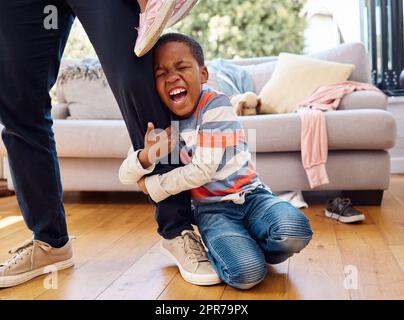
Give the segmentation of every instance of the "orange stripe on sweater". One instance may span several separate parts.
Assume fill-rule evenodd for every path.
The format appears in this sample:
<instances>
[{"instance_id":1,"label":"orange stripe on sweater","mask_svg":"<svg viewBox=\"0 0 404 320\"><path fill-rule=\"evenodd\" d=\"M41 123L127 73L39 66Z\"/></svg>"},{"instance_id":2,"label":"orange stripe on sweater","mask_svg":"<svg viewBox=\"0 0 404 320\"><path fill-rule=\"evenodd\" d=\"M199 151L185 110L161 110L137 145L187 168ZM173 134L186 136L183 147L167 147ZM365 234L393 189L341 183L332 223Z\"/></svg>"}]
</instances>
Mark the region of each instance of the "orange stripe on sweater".
<instances>
[{"instance_id":1,"label":"orange stripe on sweater","mask_svg":"<svg viewBox=\"0 0 404 320\"><path fill-rule=\"evenodd\" d=\"M213 98L217 96L217 93L213 92L208 92L204 94L200 100L196 109L194 113L194 116L197 118L200 112Z\"/></svg>"},{"instance_id":2,"label":"orange stripe on sweater","mask_svg":"<svg viewBox=\"0 0 404 320\"><path fill-rule=\"evenodd\" d=\"M202 187L195 188L191 190L191 194L192 198L196 199L200 199L212 197L218 196L217 195L211 192L207 189L205 187L201 186Z\"/></svg>"},{"instance_id":3,"label":"orange stripe on sweater","mask_svg":"<svg viewBox=\"0 0 404 320\"><path fill-rule=\"evenodd\" d=\"M197 141L199 147L211 148L224 148L237 145L245 140L245 135L243 129L235 132L212 133L206 132L199 132Z\"/></svg>"},{"instance_id":4,"label":"orange stripe on sweater","mask_svg":"<svg viewBox=\"0 0 404 320\"><path fill-rule=\"evenodd\" d=\"M200 199L218 196L224 196L229 194L236 193L241 191L243 186L250 184L257 175L255 170L250 166L249 165L247 174L236 181L232 187L224 190L218 190L213 192L202 186L191 190L191 192L192 198L196 199Z\"/></svg>"},{"instance_id":5,"label":"orange stripe on sweater","mask_svg":"<svg viewBox=\"0 0 404 320\"><path fill-rule=\"evenodd\" d=\"M250 184L257 175L255 171L250 167L248 167L248 171L246 175L235 181L234 185L232 187L225 190L219 191L224 195L234 193L241 191L242 187L246 185Z\"/></svg>"}]
</instances>

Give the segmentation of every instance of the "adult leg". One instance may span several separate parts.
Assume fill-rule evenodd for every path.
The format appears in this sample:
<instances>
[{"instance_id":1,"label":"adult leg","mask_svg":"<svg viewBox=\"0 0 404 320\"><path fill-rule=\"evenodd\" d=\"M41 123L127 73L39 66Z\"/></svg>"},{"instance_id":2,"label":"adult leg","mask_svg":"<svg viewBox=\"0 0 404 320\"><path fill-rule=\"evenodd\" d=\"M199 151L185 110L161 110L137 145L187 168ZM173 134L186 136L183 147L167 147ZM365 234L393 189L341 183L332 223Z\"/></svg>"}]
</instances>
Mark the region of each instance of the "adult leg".
<instances>
[{"instance_id":1,"label":"adult leg","mask_svg":"<svg viewBox=\"0 0 404 320\"><path fill-rule=\"evenodd\" d=\"M45 241L53 247L62 247L68 240L68 236L62 199L62 190L50 112L51 106L49 91L53 85L57 76L60 60L74 16L69 8L61 1L29 0L2 0L0 6L0 121L4 126L2 137L8 152L9 164L18 202L25 221L29 229L33 231L35 239ZM58 29L45 29L44 24L44 8L50 4L58 7Z\"/></svg>"},{"instance_id":2,"label":"adult leg","mask_svg":"<svg viewBox=\"0 0 404 320\"><path fill-rule=\"evenodd\" d=\"M241 206L233 203L222 203L195 208L195 218L205 244L209 250L208 255L220 278L228 284L239 289L248 289L259 283L265 278L267 270L264 254L257 242L252 238L243 223L243 215Z\"/></svg>"},{"instance_id":3,"label":"adult leg","mask_svg":"<svg viewBox=\"0 0 404 320\"><path fill-rule=\"evenodd\" d=\"M246 197L245 209L246 215L245 224L253 238L257 240L265 255L266 261L271 264L275 264L283 262L294 254L300 252L310 241L312 237L312 231L307 217L299 210L295 208L289 203L278 198L275 195L264 189L257 189Z\"/></svg>"},{"instance_id":4,"label":"adult leg","mask_svg":"<svg viewBox=\"0 0 404 320\"><path fill-rule=\"evenodd\" d=\"M152 62L152 54L150 53L141 58L136 57L133 50L137 35L135 28L138 24L140 10L136 0L66 0L82 23L97 53L109 83L123 115L133 145L135 149L143 148L144 136L148 122L153 122L156 128L167 128L170 124L170 115L167 108L160 101L155 86ZM173 196L158 204L156 210L156 217L158 224L158 231L165 239L170 239L180 235L182 231L187 229L192 230L191 221L190 191ZM165 165L159 164L154 173L162 173L167 172L178 166L169 164Z\"/></svg>"}]
</instances>

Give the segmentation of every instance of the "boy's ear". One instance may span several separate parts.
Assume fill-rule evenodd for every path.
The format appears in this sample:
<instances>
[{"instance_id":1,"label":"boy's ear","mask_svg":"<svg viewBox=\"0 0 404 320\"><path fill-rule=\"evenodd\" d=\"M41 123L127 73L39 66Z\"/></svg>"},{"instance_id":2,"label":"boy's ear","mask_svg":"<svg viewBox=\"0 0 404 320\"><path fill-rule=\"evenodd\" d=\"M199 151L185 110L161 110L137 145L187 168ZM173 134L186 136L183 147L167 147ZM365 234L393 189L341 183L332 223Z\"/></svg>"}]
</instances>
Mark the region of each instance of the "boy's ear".
<instances>
[{"instance_id":1,"label":"boy's ear","mask_svg":"<svg viewBox=\"0 0 404 320\"><path fill-rule=\"evenodd\" d=\"M202 84L208 83L207 82L209 79L209 72L207 67L206 66L202 66L204 67L201 67L201 72Z\"/></svg>"}]
</instances>

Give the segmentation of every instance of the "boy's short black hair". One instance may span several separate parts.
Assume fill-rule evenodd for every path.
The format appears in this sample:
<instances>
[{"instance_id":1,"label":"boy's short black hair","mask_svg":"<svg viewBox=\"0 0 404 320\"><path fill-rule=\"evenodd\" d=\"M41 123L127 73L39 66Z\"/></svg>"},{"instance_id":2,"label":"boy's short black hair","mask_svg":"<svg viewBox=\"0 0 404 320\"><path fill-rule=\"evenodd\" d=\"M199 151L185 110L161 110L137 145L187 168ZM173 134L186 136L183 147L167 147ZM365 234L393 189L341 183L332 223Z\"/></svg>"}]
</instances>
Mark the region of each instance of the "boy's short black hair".
<instances>
[{"instance_id":1,"label":"boy's short black hair","mask_svg":"<svg viewBox=\"0 0 404 320\"><path fill-rule=\"evenodd\" d=\"M160 37L160 38L156 44L154 50L155 50L159 47L167 43L173 42L177 42L182 43L189 47L191 53L201 67L205 65L205 62L204 53L201 45L193 38L184 34L178 33L167 33Z\"/></svg>"}]
</instances>

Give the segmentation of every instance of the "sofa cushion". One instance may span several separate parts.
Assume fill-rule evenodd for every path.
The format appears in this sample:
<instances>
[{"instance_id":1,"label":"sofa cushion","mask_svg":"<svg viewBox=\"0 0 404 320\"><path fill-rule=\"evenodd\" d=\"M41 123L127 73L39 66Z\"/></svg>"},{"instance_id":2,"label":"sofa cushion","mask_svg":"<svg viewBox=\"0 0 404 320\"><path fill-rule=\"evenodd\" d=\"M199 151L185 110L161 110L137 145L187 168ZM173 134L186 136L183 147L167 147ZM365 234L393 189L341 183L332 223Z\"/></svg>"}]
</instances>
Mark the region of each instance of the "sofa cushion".
<instances>
[{"instance_id":1,"label":"sofa cushion","mask_svg":"<svg viewBox=\"0 0 404 320\"><path fill-rule=\"evenodd\" d=\"M338 108L339 110L358 109L382 109L386 110L388 103L388 97L384 93L373 91L366 90L362 91L356 91L351 93L347 95L342 99Z\"/></svg>"},{"instance_id":2,"label":"sofa cushion","mask_svg":"<svg viewBox=\"0 0 404 320\"><path fill-rule=\"evenodd\" d=\"M278 59L276 58L275 60L255 65L246 66L242 66L242 68L248 72L251 76L253 81L255 93L259 93L268 81L272 76L275 70L278 63Z\"/></svg>"},{"instance_id":3,"label":"sofa cushion","mask_svg":"<svg viewBox=\"0 0 404 320\"><path fill-rule=\"evenodd\" d=\"M59 157L96 158L125 158L131 145L130 139L124 121L122 120L54 120L54 130L57 149Z\"/></svg>"},{"instance_id":4,"label":"sofa cushion","mask_svg":"<svg viewBox=\"0 0 404 320\"><path fill-rule=\"evenodd\" d=\"M54 127L56 143L59 157L88 158L125 158L131 144L124 122L120 120L54 120ZM389 112L382 110L371 109L349 110L330 112L326 113L329 150L365 150L388 149L393 147L396 134L395 120ZM251 151L255 150L259 153L270 152L300 151L300 138L301 122L297 113L273 115L243 116L239 118L249 138ZM0 141L0 154L6 155L5 147ZM251 133L255 133L255 138Z\"/></svg>"},{"instance_id":5,"label":"sofa cushion","mask_svg":"<svg viewBox=\"0 0 404 320\"><path fill-rule=\"evenodd\" d=\"M349 43L340 45L336 47L326 50L314 53L308 55L308 57L314 58L326 61L332 61L340 63L349 64L355 65L355 68L349 78L349 80L367 83L371 83L371 74L369 61L369 57L365 47L363 43L359 42Z\"/></svg>"},{"instance_id":6,"label":"sofa cushion","mask_svg":"<svg viewBox=\"0 0 404 320\"><path fill-rule=\"evenodd\" d=\"M386 149L393 148L396 134L396 127L394 118L391 113L383 110L371 109L363 109L359 110L343 110L324 113L326 117L329 150L365 150ZM300 151L301 131L301 121L298 113L289 113L291 114L245 116L240 118L249 140L256 141L256 148L257 152L277 152ZM249 129L253 129L252 133L256 133L256 137L250 135Z\"/></svg>"},{"instance_id":7,"label":"sofa cushion","mask_svg":"<svg viewBox=\"0 0 404 320\"><path fill-rule=\"evenodd\" d=\"M272 77L260 92L261 104L261 113L283 113L294 112L297 108L298 104L311 95L320 86L346 81L351 74L355 66L351 64L343 64L332 62L328 62L292 54L282 53L279 58L278 64Z\"/></svg>"},{"instance_id":8,"label":"sofa cushion","mask_svg":"<svg viewBox=\"0 0 404 320\"><path fill-rule=\"evenodd\" d=\"M106 79L101 66L97 60L92 59L87 59L73 65L65 67L59 75L57 89L57 95L59 102L66 103L68 108L69 114L68 119L123 119L120 110Z\"/></svg>"},{"instance_id":9,"label":"sofa cushion","mask_svg":"<svg viewBox=\"0 0 404 320\"><path fill-rule=\"evenodd\" d=\"M383 151L365 150L357 151L347 150L329 151L326 167L330 182L315 189L316 190L385 190L389 188L390 166L390 160L388 152ZM314 191L310 186L307 179L307 175L302 165L300 152L281 152L279 153L262 153L257 155L256 160L258 174L264 183L268 185L275 192L295 190Z\"/></svg>"}]
</instances>

